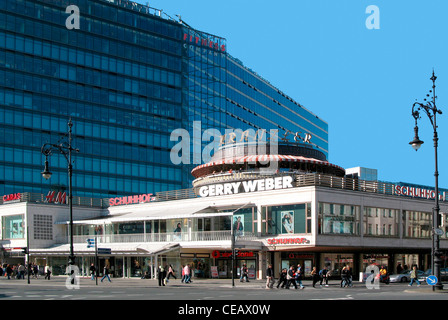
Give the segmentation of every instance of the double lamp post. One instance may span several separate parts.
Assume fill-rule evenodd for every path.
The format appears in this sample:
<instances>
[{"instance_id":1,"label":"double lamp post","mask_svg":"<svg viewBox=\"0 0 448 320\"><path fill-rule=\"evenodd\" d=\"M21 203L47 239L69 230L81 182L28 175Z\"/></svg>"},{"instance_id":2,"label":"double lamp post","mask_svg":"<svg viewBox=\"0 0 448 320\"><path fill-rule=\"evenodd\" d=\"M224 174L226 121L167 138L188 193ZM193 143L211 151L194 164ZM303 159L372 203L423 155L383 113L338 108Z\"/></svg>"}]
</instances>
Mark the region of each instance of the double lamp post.
<instances>
[{"instance_id":1,"label":"double lamp post","mask_svg":"<svg viewBox=\"0 0 448 320\"><path fill-rule=\"evenodd\" d=\"M438 146L438 138L436 118L437 114L442 114L442 111L436 107L435 82L437 78L433 72L430 79L433 83L432 88L427 95L429 101L425 98L425 103L415 102L412 107L412 115L415 120L415 125L414 129L415 135L414 140L409 143L417 151L424 142L419 139L418 134L418 128L417 121L420 117L421 112L427 115L433 128L434 132L433 138L435 153L435 207L433 208L432 221L432 246L431 255L432 271L433 275L437 277L437 283L433 286L433 290L442 290L443 286L440 280L441 259L442 253L440 250L440 242L439 237L441 233L439 228L441 224L439 200L438 179L439 174L438 171L438 156L437 152Z\"/></svg>"},{"instance_id":2,"label":"double lamp post","mask_svg":"<svg viewBox=\"0 0 448 320\"><path fill-rule=\"evenodd\" d=\"M72 175L73 171L72 160L72 152L79 152L79 149L73 148L71 142L72 144L72 130L73 124L70 118L68 125L68 141L64 141L65 136L60 139L57 144L45 143L42 147L41 151L44 156L45 154L45 166L42 175L45 179L49 180L52 174L49 170L49 166L48 157L52 155L54 151L61 153L67 161L68 167L68 182L69 186L68 195L69 212L70 220L70 251L68 263L69 266L75 264L75 258L73 246L73 210L72 197L73 199L72 190Z\"/></svg>"}]
</instances>

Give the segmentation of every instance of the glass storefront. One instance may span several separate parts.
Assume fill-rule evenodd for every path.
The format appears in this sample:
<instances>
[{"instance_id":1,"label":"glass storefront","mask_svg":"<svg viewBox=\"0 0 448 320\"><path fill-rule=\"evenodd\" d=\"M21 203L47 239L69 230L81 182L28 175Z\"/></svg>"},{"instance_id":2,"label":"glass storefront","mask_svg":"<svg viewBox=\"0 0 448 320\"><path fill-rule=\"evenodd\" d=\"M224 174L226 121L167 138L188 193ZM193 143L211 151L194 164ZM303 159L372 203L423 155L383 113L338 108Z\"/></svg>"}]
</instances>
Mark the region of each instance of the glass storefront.
<instances>
[{"instance_id":1,"label":"glass storefront","mask_svg":"<svg viewBox=\"0 0 448 320\"><path fill-rule=\"evenodd\" d=\"M258 254L255 252L241 252L242 256L237 258L235 261L235 265L236 271L235 279L239 279L241 275L241 268L245 263L248 270L248 279L255 279L257 272L257 260ZM228 279L232 277L232 260L230 251L219 252L219 257L215 259L215 266L217 266L218 276L220 278Z\"/></svg>"},{"instance_id":2,"label":"glass storefront","mask_svg":"<svg viewBox=\"0 0 448 320\"><path fill-rule=\"evenodd\" d=\"M305 277L310 276L312 269L315 265L315 255L311 253L284 252L281 252L281 269L288 269L292 266L297 267L298 263L302 266L304 273Z\"/></svg>"},{"instance_id":3,"label":"glass storefront","mask_svg":"<svg viewBox=\"0 0 448 320\"><path fill-rule=\"evenodd\" d=\"M426 212L408 211L404 211L403 216L403 236L410 238L431 238L432 234L432 213Z\"/></svg>"},{"instance_id":4,"label":"glass storefront","mask_svg":"<svg viewBox=\"0 0 448 320\"><path fill-rule=\"evenodd\" d=\"M311 205L307 203L298 204L284 205L264 207L262 210L262 234L288 234L307 233L311 233Z\"/></svg>"},{"instance_id":5,"label":"glass storefront","mask_svg":"<svg viewBox=\"0 0 448 320\"><path fill-rule=\"evenodd\" d=\"M400 235L398 234L399 216L400 210L396 209L379 208L369 207L364 207L364 235L371 236L378 236L397 237Z\"/></svg>"},{"instance_id":6,"label":"glass storefront","mask_svg":"<svg viewBox=\"0 0 448 320\"><path fill-rule=\"evenodd\" d=\"M355 235L359 235L359 225L360 207L358 206L338 204L326 203L319 203L318 230L319 234L334 234Z\"/></svg>"},{"instance_id":7,"label":"glass storefront","mask_svg":"<svg viewBox=\"0 0 448 320\"><path fill-rule=\"evenodd\" d=\"M25 238L24 233L24 216L25 215L21 214L20 215L6 216L2 217L2 239L20 239Z\"/></svg>"},{"instance_id":8,"label":"glass storefront","mask_svg":"<svg viewBox=\"0 0 448 320\"><path fill-rule=\"evenodd\" d=\"M344 266L349 266L352 271L354 266L354 254L346 253L326 253L321 255L321 268L326 267L331 273L332 277L336 276L337 277L341 276L341 272Z\"/></svg>"}]
</instances>

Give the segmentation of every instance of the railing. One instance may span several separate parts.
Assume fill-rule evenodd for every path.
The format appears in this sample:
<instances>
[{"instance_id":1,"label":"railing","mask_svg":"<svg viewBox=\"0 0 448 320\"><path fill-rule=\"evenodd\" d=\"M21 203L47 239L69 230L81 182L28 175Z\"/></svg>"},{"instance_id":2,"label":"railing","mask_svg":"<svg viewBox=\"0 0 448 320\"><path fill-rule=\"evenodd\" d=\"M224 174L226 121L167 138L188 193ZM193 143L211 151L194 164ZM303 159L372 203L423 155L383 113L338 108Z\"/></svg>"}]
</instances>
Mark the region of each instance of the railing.
<instances>
[{"instance_id":1,"label":"railing","mask_svg":"<svg viewBox=\"0 0 448 320\"><path fill-rule=\"evenodd\" d=\"M63 205L68 205L68 194L63 195L63 191L59 196L57 191L55 194L47 199L47 195L36 193L25 192L20 194L20 199L15 201L21 202L44 203L51 203ZM109 199L73 196L72 202L74 206L94 207L99 208L104 208L109 206ZM11 202L5 202L0 196L0 204L9 203ZM65 202L60 204L59 201Z\"/></svg>"},{"instance_id":2,"label":"railing","mask_svg":"<svg viewBox=\"0 0 448 320\"><path fill-rule=\"evenodd\" d=\"M87 243L86 240L92 238L97 238L99 244L103 243L141 243L164 242L181 242L204 241L231 241L231 230L225 230L223 231L213 231L183 232L181 234L177 233L159 233L137 234L126 234L96 235L89 235L73 236L73 243ZM258 238L254 233L245 232L244 235L238 237L238 240L254 240ZM69 236L64 237L60 237L54 240L58 244L65 244L69 243Z\"/></svg>"},{"instance_id":3,"label":"railing","mask_svg":"<svg viewBox=\"0 0 448 320\"><path fill-rule=\"evenodd\" d=\"M271 175L264 172L243 171L231 174L224 174L216 176L210 176L196 179L194 183L196 188L202 185L231 182L242 181L250 179L256 179L269 178L287 175L294 177L294 187L317 186L340 189L391 195L395 195L394 184L386 182L362 180L344 177L338 177L329 175L314 173L305 173L296 171L290 172L282 172ZM156 194L155 201L167 201L187 199L191 199L199 197L194 190L195 188L158 192ZM86 198L73 196L73 204L79 206L84 206L104 208L109 207L108 199ZM48 202L45 195L34 193L23 193L20 201L24 201L44 203ZM446 192L446 190L438 188L440 192ZM0 196L0 204L5 203ZM446 201L445 196L443 196L442 201Z\"/></svg>"}]
</instances>

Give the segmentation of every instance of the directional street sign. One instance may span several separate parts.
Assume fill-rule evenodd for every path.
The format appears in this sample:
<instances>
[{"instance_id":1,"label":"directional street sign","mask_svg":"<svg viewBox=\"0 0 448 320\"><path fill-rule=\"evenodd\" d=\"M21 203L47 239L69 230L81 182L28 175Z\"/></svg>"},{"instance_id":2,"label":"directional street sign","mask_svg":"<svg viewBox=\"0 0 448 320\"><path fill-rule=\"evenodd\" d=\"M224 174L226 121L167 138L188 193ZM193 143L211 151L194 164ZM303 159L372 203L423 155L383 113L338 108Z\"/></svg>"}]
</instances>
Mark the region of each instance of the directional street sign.
<instances>
[{"instance_id":1,"label":"directional street sign","mask_svg":"<svg viewBox=\"0 0 448 320\"><path fill-rule=\"evenodd\" d=\"M109 248L98 248L97 251L98 249L98 254L111 254L111 249Z\"/></svg>"},{"instance_id":2,"label":"directional street sign","mask_svg":"<svg viewBox=\"0 0 448 320\"><path fill-rule=\"evenodd\" d=\"M87 248L90 248L95 247L95 239L86 239L87 243Z\"/></svg>"},{"instance_id":3,"label":"directional street sign","mask_svg":"<svg viewBox=\"0 0 448 320\"><path fill-rule=\"evenodd\" d=\"M426 279L426 281L428 285L436 285L438 281L437 277L433 275L429 276Z\"/></svg>"}]
</instances>

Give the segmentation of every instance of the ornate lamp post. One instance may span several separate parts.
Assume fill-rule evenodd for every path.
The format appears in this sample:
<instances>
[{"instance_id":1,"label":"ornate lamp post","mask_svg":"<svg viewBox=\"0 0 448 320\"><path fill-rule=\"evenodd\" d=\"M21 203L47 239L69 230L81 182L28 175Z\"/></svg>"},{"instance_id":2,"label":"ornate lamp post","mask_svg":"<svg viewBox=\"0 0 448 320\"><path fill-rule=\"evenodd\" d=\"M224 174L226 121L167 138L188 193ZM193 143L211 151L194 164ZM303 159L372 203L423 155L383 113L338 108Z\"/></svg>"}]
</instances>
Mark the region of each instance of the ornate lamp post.
<instances>
[{"instance_id":1,"label":"ornate lamp post","mask_svg":"<svg viewBox=\"0 0 448 320\"><path fill-rule=\"evenodd\" d=\"M439 235L435 232L439 229L440 223L440 211L439 202L438 179L439 174L438 171L438 153L437 155L438 142L437 125L436 118L437 114L442 114L441 110L437 109L436 102L437 97L435 94L435 81L437 78L433 71L432 76L430 79L433 83L432 90L428 91L432 94L432 98L429 102L425 97L424 103L415 102L412 107L412 115L415 120L415 126L414 128L415 136L413 141L408 143L417 151L424 142L419 139L418 134L418 128L417 121L420 117L421 112L425 113L429 119L434 131L433 142L434 140L435 158L435 206L433 210L432 220L433 224L432 237L432 249L431 253L432 263L432 271L438 280L437 284L433 286L433 290L439 290L444 289L440 279L441 256ZM430 97L429 93L426 97Z\"/></svg>"},{"instance_id":2,"label":"ornate lamp post","mask_svg":"<svg viewBox=\"0 0 448 320\"><path fill-rule=\"evenodd\" d=\"M52 174L49 169L48 157L52 155L53 151L57 151L64 155L68 165L69 190L68 201L69 206L70 224L70 252L68 264L73 266L75 263L75 259L73 247L73 214L72 197L73 199L72 190L72 174L73 170L72 163L72 152L79 152L79 149L73 148L71 144L72 138L72 130L73 124L70 118L68 125L68 141L62 141L64 137L59 140L57 144L45 143L42 147L41 151L44 156L45 154L45 166L42 175L45 179L49 180Z\"/></svg>"}]
</instances>

